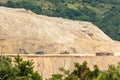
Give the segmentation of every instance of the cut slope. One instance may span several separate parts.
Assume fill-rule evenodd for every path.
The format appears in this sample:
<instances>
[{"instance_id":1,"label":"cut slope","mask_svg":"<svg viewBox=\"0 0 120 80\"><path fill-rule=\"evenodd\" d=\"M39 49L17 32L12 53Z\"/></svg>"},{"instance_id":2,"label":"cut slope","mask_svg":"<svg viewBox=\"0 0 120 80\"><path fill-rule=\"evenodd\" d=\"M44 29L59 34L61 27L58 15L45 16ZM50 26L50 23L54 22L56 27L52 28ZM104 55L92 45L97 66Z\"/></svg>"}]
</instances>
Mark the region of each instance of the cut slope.
<instances>
[{"instance_id":1,"label":"cut slope","mask_svg":"<svg viewBox=\"0 0 120 80\"><path fill-rule=\"evenodd\" d=\"M0 50L1 53L21 53L20 49L21 50L25 49L24 50L29 53L34 53L37 51L43 51L46 53L59 53L67 50L68 52L73 53L94 53L100 51L108 51L112 52L117 50L116 47L118 48L120 46L116 44L118 42L115 42L106 35L99 29L95 26L89 22L80 21L76 21L68 20L60 18L49 17L41 15L37 15L28 10L20 9L14 9L2 7L0 7Z\"/></svg>"}]
</instances>

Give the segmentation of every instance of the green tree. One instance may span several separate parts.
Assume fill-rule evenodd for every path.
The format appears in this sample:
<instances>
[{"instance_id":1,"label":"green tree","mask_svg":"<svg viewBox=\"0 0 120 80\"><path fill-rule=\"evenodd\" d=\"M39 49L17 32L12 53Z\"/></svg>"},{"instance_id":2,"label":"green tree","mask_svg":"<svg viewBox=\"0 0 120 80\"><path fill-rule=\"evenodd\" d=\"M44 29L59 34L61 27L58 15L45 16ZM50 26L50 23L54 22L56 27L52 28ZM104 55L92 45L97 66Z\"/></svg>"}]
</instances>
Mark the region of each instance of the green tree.
<instances>
[{"instance_id":1,"label":"green tree","mask_svg":"<svg viewBox=\"0 0 120 80\"><path fill-rule=\"evenodd\" d=\"M19 70L18 68L13 66L12 61L10 58L4 56L0 56L0 80L15 80L13 79L17 80L18 78L16 75L18 74Z\"/></svg>"},{"instance_id":2,"label":"green tree","mask_svg":"<svg viewBox=\"0 0 120 80\"><path fill-rule=\"evenodd\" d=\"M21 59L20 56L15 57L14 66L11 59L11 58L6 57L4 56L0 56L0 65L1 63L0 68L0 80L42 80L41 76L39 76L39 74L37 72L33 71L33 61L23 61L22 57Z\"/></svg>"},{"instance_id":3,"label":"green tree","mask_svg":"<svg viewBox=\"0 0 120 80\"><path fill-rule=\"evenodd\" d=\"M75 68L71 73L69 70L65 70L64 68L60 68L60 71L64 72L62 73L64 74L54 74L51 76L53 77L47 80L94 80L99 76L101 72L95 64L94 69L92 72L89 68L88 66L87 68L87 62L85 62L87 61L83 62L83 64L76 63L74 64Z\"/></svg>"}]
</instances>

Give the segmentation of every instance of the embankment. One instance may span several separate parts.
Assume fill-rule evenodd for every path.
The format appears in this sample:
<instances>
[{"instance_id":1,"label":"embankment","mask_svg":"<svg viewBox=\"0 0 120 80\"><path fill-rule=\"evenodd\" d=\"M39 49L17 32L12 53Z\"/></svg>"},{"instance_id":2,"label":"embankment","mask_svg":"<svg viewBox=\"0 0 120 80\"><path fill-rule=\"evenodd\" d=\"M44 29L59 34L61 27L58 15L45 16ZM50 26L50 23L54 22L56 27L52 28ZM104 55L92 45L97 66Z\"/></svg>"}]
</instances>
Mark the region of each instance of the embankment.
<instances>
[{"instance_id":1,"label":"embankment","mask_svg":"<svg viewBox=\"0 0 120 80\"><path fill-rule=\"evenodd\" d=\"M75 62L82 63L85 61L89 62L88 63L88 65L92 70L94 66L94 65L98 65L98 67L102 70L104 70L108 68L108 65L112 64L117 65L118 62L120 62L120 57L119 55L113 56L96 56L93 54L90 55L89 53L89 55L85 54L69 54L71 55L65 54L64 55L58 54L53 55L49 54L41 55L30 54L26 55L22 54L24 55L19 55L23 58L25 59L23 60L31 60L31 58L34 62L34 69L39 72L39 74L44 78L42 79L50 78L51 75L56 73L60 73L59 69L60 67L64 67L66 69L73 70L74 68L74 64ZM17 54L12 54L14 55L10 54L9 55L5 54L10 57L15 57L16 55Z\"/></svg>"}]
</instances>

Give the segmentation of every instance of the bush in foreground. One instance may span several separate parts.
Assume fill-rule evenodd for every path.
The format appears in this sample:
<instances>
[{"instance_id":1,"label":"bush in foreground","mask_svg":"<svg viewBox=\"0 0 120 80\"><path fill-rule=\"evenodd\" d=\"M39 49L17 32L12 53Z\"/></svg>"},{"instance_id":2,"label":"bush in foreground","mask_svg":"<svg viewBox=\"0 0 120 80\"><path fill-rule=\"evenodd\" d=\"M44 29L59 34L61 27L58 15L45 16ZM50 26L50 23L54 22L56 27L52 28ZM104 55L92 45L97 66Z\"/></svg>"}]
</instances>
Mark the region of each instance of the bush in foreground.
<instances>
[{"instance_id":1,"label":"bush in foreground","mask_svg":"<svg viewBox=\"0 0 120 80\"><path fill-rule=\"evenodd\" d=\"M33 71L33 61L23 61L23 59L18 56L14 58L14 63L13 65L12 59L4 56L0 56L0 80L42 80L41 77L37 72Z\"/></svg>"},{"instance_id":2,"label":"bush in foreground","mask_svg":"<svg viewBox=\"0 0 120 80\"><path fill-rule=\"evenodd\" d=\"M83 62L83 64L76 63L74 64L75 68L73 71L65 70L64 68L60 68L60 71L64 73L62 74L53 74L51 78L47 79L48 80L120 80L120 64L119 62L117 66L111 65L110 64L108 70L103 70L105 71L99 70L99 69L96 64L94 67L94 70L90 70L88 66L87 68L87 62Z\"/></svg>"}]
</instances>

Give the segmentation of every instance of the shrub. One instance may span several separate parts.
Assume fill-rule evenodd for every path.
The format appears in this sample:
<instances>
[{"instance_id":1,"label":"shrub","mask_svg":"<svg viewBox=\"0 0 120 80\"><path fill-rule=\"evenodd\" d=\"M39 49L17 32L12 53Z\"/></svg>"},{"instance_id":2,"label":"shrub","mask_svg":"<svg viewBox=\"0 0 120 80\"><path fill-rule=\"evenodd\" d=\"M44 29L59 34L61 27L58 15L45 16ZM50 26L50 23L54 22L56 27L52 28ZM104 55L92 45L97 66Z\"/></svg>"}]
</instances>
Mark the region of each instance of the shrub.
<instances>
[{"instance_id":1,"label":"shrub","mask_svg":"<svg viewBox=\"0 0 120 80\"><path fill-rule=\"evenodd\" d=\"M6 57L4 56L0 56L0 65L1 63L0 68L0 80L42 80L41 75L40 77L38 73L33 71L33 61L23 61L23 60L18 54L18 56L14 58L14 66L11 59L11 58Z\"/></svg>"}]
</instances>

